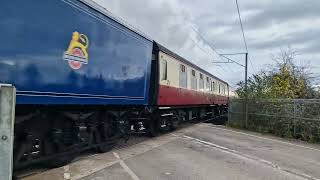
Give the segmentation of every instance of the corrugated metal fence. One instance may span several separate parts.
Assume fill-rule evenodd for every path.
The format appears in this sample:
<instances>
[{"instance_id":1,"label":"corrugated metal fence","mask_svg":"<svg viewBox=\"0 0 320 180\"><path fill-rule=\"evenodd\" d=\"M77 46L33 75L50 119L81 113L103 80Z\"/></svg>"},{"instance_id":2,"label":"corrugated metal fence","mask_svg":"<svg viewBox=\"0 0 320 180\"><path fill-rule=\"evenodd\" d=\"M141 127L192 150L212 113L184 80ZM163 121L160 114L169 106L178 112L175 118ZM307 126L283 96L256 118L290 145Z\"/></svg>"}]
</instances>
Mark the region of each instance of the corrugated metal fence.
<instances>
[{"instance_id":1,"label":"corrugated metal fence","mask_svg":"<svg viewBox=\"0 0 320 180\"><path fill-rule=\"evenodd\" d=\"M228 125L233 127L246 129L264 133L269 133L284 137L295 138L307 141L316 142L320 142L320 99L310 99L306 100L302 99L296 99L292 100L284 99L260 100L248 100L248 118L246 121L246 101L243 99L231 99L230 104L228 118Z\"/></svg>"}]
</instances>

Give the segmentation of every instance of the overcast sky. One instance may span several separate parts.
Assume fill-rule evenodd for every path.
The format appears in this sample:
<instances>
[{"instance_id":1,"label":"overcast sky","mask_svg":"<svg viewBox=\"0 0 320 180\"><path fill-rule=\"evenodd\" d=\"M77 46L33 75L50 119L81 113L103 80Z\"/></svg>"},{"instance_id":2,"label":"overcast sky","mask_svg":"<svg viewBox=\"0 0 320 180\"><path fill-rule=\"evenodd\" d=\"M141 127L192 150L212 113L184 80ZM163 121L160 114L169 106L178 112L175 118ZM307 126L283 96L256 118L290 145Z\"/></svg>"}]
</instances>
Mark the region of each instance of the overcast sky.
<instances>
[{"instance_id":1,"label":"overcast sky","mask_svg":"<svg viewBox=\"0 0 320 180\"><path fill-rule=\"evenodd\" d=\"M220 53L245 52L235 1L236 0L120 0L94 0L112 13L140 30L155 40L161 43L180 55L193 62L217 76L227 81L233 86L244 77L244 69L239 66L231 64L213 64L212 61L222 61L215 52L211 50L208 44L210 44ZM320 0L239 0L240 9L242 14L243 22L249 50L251 63L249 67L249 73L255 73L265 68L267 64L272 64L271 55L276 53L282 48L290 46L299 51L299 61L309 62L312 67L311 71L320 75ZM236 56L232 58L244 64L244 56Z\"/></svg>"}]
</instances>

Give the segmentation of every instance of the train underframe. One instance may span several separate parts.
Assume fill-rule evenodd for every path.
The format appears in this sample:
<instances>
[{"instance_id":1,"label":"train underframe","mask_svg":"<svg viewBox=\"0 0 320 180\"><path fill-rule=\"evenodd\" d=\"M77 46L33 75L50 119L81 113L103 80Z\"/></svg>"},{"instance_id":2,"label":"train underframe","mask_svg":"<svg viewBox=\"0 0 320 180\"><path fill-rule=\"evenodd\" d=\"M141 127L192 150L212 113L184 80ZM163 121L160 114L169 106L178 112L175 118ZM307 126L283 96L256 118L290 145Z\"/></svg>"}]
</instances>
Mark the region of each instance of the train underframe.
<instances>
[{"instance_id":1,"label":"train underframe","mask_svg":"<svg viewBox=\"0 0 320 180\"><path fill-rule=\"evenodd\" d=\"M50 168L61 166L69 162L73 159L80 153L86 150L94 150L101 153L110 151L121 138L128 140L131 133L139 132L143 132L153 137L166 132L174 130L183 122L193 120L201 120L219 117L227 113L227 105L184 107L124 107L92 106L72 106L68 107L62 106L31 106L17 105L16 110L14 147L14 170L22 169L34 164L41 164Z\"/></svg>"}]
</instances>

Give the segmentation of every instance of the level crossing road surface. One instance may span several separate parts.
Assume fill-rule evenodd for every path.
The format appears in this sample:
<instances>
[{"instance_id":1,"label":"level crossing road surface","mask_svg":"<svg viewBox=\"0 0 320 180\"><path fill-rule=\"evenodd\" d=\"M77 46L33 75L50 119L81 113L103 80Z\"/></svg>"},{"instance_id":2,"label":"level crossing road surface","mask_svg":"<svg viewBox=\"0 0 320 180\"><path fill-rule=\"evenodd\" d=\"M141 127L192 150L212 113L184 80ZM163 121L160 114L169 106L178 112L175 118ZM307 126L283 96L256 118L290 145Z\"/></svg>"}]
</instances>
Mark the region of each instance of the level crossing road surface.
<instances>
[{"instance_id":1,"label":"level crossing road surface","mask_svg":"<svg viewBox=\"0 0 320 180\"><path fill-rule=\"evenodd\" d=\"M67 166L51 170L32 176L28 176L23 180L62 180L66 179L93 180L320 180L320 146L291 140L286 140L266 135L227 128L210 124L194 124L194 125L159 137L145 140L137 144L131 146L115 149L109 153L91 155L76 161Z\"/></svg>"}]
</instances>

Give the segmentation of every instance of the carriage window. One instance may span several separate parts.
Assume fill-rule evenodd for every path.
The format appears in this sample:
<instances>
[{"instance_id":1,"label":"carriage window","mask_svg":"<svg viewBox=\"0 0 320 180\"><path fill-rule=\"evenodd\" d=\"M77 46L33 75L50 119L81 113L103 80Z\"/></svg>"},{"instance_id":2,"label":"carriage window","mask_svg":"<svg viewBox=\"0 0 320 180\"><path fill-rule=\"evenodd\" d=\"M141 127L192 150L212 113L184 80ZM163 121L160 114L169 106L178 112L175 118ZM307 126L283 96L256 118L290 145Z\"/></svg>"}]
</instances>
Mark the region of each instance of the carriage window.
<instances>
[{"instance_id":1,"label":"carriage window","mask_svg":"<svg viewBox=\"0 0 320 180\"><path fill-rule=\"evenodd\" d=\"M195 70L192 70L192 76L196 77L195 76Z\"/></svg>"},{"instance_id":2,"label":"carriage window","mask_svg":"<svg viewBox=\"0 0 320 180\"><path fill-rule=\"evenodd\" d=\"M211 85L211 91L214 92L215 90L215 82L213 81Z\"/></svg>"},{"instance_id":3,"label":"carriage window","mask_svg":"<svg viewBox=\"0 0 320 180\"><path fill-rule=\"evenodd\" d=\"M166 60L162 60L161 63L161 69L162 67L161 72L161 80L167 80L167 61Z\"/></svg>"},{"instance_id":4,"label":"carriage window","mask_svg":"<svg viewBox=\"0 0 320 180\"><path fill-rule=\"evenodd\" d=\"M195 70L192 70L191 73L191 87L193 90L197 90L197 79Z\"/></svg>"},{"instance_id":5,"label":"carriage window","mask_svg":"<svg viewBox=\"0 0 320 180\"><path fill-rule=\"evenodd\" d=\"M186 72L186 67L185 66L181 64L180 66L181 72Z\"/></svg>"},{"instance_id":6,"label":"carriage window","mask_svg":"<svg viewBox=\"0 0 320 180\"><path fill-rule=\"evenodd\" d=\"M209 77L208 77L206 77L206 91L210 91L211 88L210 87L211 82L210 84L211 80Z\"/></svg>"},{"instance_id":7,"label":"carriage window","mask_svg":"<svg viewBox=\"0 0 320 180\"><path fill-rule=\"evenodd\" d=\"M187 75L186 68L185 66L181 64L180 66L179 81L179 86L183 88L187 88Z\"/></svg>"},{"instance_id":8,"label":"carriage window","mask_svg":"<svg viewBox=\"0 0 320 180\"><path fill-rule=\"evenodd\" d=\"M199 89L201 90L204 90L204 81L203 74L200 73Z\"/></svg>"}]
</instances>

